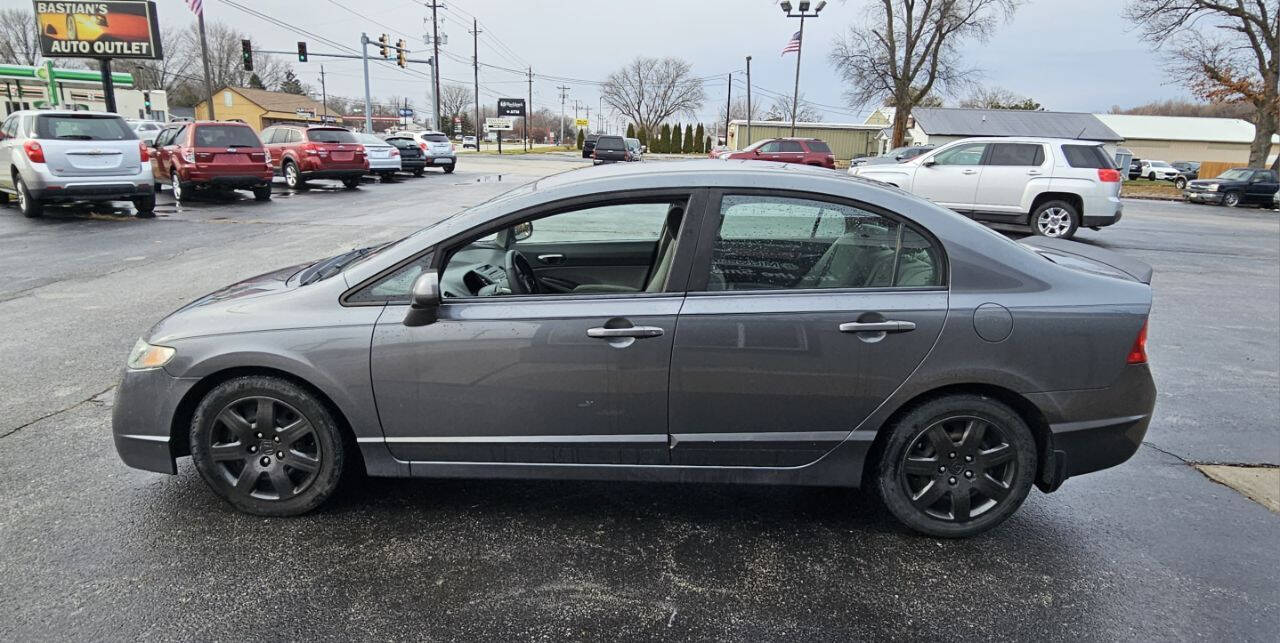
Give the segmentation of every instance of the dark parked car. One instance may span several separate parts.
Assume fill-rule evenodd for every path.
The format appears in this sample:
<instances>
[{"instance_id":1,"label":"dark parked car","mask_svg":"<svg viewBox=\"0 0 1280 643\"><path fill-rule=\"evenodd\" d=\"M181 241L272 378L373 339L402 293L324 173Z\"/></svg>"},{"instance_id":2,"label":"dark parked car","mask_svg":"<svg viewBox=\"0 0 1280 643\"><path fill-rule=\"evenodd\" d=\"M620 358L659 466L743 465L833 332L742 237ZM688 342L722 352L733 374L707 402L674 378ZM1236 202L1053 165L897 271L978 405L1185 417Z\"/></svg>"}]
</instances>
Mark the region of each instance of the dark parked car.
<instances>
[{"instance_id":1,"label":"dark parked car","mask_svg":"<svg viewBox=\"0 0 1280 643\"><path fill-rule=\"evenodd\" d=\"M1130 180L1136 180L1142 176L1142 168L1143 170L1142 159L1133 156L1130 161L1127 177Z\"/></svg>"},{"instance_id":2,"label":"dark parked car","mask_svg":"<svg viewBox=\"0 0 1280 643\"><path fill-rule=\"evenodd\" d=\"M161 184L169 183L175 200L182 201L188 198L197 190L224 190L243 189L252 191L256 200L265 201L271 198L273 170L263 145L253 130L246 124L212 121L197 121L164 129L155 138L151 164L153 175L158 189Z\"/></svg>"},{"instance_id":3,"label":"dark parked car","mask_svg":"<svg viewBox=\"0 0 1280 643\"><path fill-rule=\"evenodd\" d=\"M426 161L422 145L411 137L394 136L386 138L386 142L395 146L399 151L403 171L410 172L415 176L421 176L425 173Z\"/></svg>"},{"instance_id":4,"label":"dark parked car","mask_svg":"<svg viewBox=\"0 0 1280 643\"><path fill-rule=\"evenodd\" d=\"M1176 161L1171 164L1181 174L1172 181L1177 189L1184 189L1189 181L1197 179L1200 166L1200 162L1180 161Z\"/></svg>"},{"instance_id":5,"label":"dark parked car","mask_svg":"<svg viewBox=\"0 0 1280 643\"><path fill-rule=\"evenodd\" d=\"M1193 202L1205 202L1234 207L1244 204L1254 204L1266 207L1272 203L1274 196L1280 189L1280 179L1274 169L1232 168L1211 179L1200 179L1188 182L1183 193L1184 197Z\"/></svg>"},{"instance_id":6,"label":"dark parked car","mask_svg":"<svg viewBox=\"0 0 1280 643\"><path fill-rule=\"evenodd\" d=\"M582 151L582 158L591 158L591 155L594 150L597 141L600 135L595 134L589 134L585 136Z\"/></svg>"},{"instance_id":7,"label":"dark parked car","mask_svg":"<svg viewBox=\"0 0 1280 643\"><path fill-rule=\"evenodd\" d=\"M792 138L762 140L740 151L720 156L728 159L759 160L819 166L834 169L834 155L826 143L818 139Z\"/></svg>"},{"instance_id":8,"label":"dark parked car","mask_svg":"<svg viewBox=\"0 0 1280 643\"><path fill-rule=\"evenodd\" d=\"M935 148L935 145L921 145L919 146L906 146L892 149L884 154L876 156L853 159L850 164L850 166L889 164L904 162L910 160Z\"/></svg>"},{"instance_id":9,"label":"dark parked car","mask_svg":"<svg viewBox=\"0 0 1280 643\"><path fill-rule=\"evenodd\" d=\"M895 517L919 532L946 537L972 536L1013 514L1034 485L1049 493L1071 477L1118 465L1138 450L1153 412L1155 391L1146 356L1151 268L1098 246L1038 237L1020 244L900 189L815 168L702 160L651 168L625 162L548 176L386 245L364 248L248 279L187 304L148 330L129 355L112 411L115 448L129 466L174 474L177 458L189 454L209 486L236 508L264 516L294 515L314 509L332 495L351 464L380 477L537 478L874 487Z\"/></svg>"},{"instance_id":10,"label":"dark parked car","mask_svg":"<svg viewBox=\"0 0 1280 643\"><path fill-rule=\"evenodd\" d=\"M349 190L359 186L362 177L369 171L369 164L362 145L358 143L353 133L345 128L330 126L304 126L280 125L267 128L260 135L270 155L273 167L277 173L284 176L286 184L291 188L304 188L306 181L314 179L340 179Z\"/></svg>"},{"instance_id":11,"label":"dark parked car","mask_svg":"<svg viewBox=\"0 0 1280 643\"><path fill-rule=\"evenodd\" d=\"M593 164L628 161L632 161L632 154L624 138L620 136L602 135L597 140L592 153Z\"/></svg>"}]
</instances>

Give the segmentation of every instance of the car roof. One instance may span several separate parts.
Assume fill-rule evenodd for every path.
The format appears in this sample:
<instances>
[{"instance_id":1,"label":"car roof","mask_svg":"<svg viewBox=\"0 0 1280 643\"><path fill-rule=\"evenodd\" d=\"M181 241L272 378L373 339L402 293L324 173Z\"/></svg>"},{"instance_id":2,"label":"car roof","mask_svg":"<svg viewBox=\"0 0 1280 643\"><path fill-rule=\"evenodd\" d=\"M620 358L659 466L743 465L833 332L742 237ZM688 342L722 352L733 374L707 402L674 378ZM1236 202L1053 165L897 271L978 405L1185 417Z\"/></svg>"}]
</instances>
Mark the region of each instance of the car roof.
<instances>
[{"instance_id":1,"label":"car roof","mask_svg":"<svg viewBox=\"0 0 1280 643\"><path fill-rule=\"evenodd\" d=\"M21 110L13 112L9 115L19 114L24 115L86 116L107 116L121 118L120 114L102 111L80 110L50 110L52 109L36 110Z\"/></svg>"},{"instance_id":2,"label":"car roof","mask_svg":"<svg viewBox=\"0 0 1280 643\"><path fill-rule=\"evenodd\" d=\"M959 139L950 143L973 142L999 142L1061 144L1103 145L1104 142L1090 139L1074 139L1043 137L1013 136L1006 137L974 137Z\"/></svg>"}]
</instances>

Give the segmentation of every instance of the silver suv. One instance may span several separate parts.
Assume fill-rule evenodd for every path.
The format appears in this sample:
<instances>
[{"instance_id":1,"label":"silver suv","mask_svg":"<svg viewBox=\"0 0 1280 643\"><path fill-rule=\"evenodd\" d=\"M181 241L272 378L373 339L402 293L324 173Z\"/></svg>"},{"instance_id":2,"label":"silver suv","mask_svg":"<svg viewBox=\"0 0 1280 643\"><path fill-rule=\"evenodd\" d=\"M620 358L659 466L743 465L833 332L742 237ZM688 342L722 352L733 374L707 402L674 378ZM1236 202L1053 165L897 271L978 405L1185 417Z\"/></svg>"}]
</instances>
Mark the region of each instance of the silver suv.
<instances>
[{"instance_id":1,"label":"silver suv","mask_svg":"<svg viewBox=\"0 0 1280 643\"><path fill-rule=\"evenodd\" d=\"M1105 149L1100 143L1070 139L1038 138L971 138L956 141L899 164L850 167L849 174L888 183L980 221L1031 226L1037 234L1049 237L1071 238L1081 226L1097 229L1120 221L1123 207L1120 198L1121 174Z\"/></svg>"},{"instance_id":2,"label":"silver suv","mask_svg":"<svg viewBox=\"0 0 1280 643\"><path fill-rule=\"evenodd\" d=\"M41 216L45 203L56 202L132 200L139 217L153 217L155 197L148 149L124 120L117 114L80 111L41 111L16 111L7 117L0 128L0 160L4 166L0 176L0 202L7 202L10 194L16 195L20 211L27 217Z\"/></svg>"}]
</instances>

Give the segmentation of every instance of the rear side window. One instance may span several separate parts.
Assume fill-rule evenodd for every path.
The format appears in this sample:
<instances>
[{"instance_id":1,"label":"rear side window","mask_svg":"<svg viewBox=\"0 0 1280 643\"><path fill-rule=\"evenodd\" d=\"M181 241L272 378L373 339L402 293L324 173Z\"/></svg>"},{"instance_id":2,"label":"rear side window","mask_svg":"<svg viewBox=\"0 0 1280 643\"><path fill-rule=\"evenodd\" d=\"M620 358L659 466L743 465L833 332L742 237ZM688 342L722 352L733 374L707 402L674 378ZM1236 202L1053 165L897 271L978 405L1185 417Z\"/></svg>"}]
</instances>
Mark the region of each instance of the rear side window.
<instances>
[{"instance_id":1,"label":"rear side window","mask_svg":"<svg viewBox=\"0 0 1280 643\"><path fill-rule=\"evenodd\" d=\"M311 129L307 130L307 138L310 142L347 144L348 143L356 143L357 141L353 133L346 129Z\"/></svg>"},{"instance_id":2,"label":"rear side window","mask_svg":"<svg viewBox=\"0 0 1280 643\"><path fill-rule=\"evenodd\" d=\"M46 139L87 140L124 140L137 139L136 135L120 117L93 115L39 115L36 120L37 138Z\"/></svg>"},{"instance_id":3,"label":"rear side window","mask_svg":"<svg viewBox=\"0 0 1280 643\"><path fill-rule=\"evenodd\" d=\"M997 143L992 145L985 164L993 166L1040 166L1044 160L1043 146L1038 144Z\"/></svg>"},{"instance_id":4,"label":"rear side window","mask_svg":"<svg viewBox=\"0 0 1280 643\"><path fill-rule=\"evenodd\" d=\"M223 125L200 125L195 130L195 139L194 146L199 147L260 147L261 144L250 128L245 126Z\"/></svg>"},{"instance_id":5,"label":"rear side window","mask_svg":"<svg viewBox=\"0 0 1280 643\"><path fill-rule=\"evenodd\" d=\"M423 135L423 139L430 142L450 142L447 136L443 134L437 133L429 134Z\"/></svg>"},{"instance_id":6,"label":"rear side window","mask_svg":"<svg viewBox=\"0 0 1280 643\"><path fill-rule=\"evenodd\" d=\"M808 146L811 152L816 153L822 153L827 154L831 153L831 150L825 142L821 141L809 141Z\"/></svg>"},{"instance_id":7,"label":"rear side window","mask_svg":"<svg viewBox=\"0 0 1280 643\"><path fill-rule=\"evenodd\" d=\"M1097 169L1114 168L1115 164L1101 146L1065 144L1061 147L1068 165L1074 168L1090 168Z\"/></svg>"}]
</instances>

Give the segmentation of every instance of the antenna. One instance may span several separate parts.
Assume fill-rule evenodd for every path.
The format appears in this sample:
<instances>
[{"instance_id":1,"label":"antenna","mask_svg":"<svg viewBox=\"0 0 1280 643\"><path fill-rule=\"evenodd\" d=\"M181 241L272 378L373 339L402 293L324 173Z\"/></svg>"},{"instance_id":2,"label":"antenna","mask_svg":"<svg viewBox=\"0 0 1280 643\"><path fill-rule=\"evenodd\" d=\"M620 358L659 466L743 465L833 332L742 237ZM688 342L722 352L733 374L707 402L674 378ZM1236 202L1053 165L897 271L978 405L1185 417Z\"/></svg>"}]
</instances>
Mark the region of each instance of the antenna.
<instances>
[{"instance_id":1,"label":"antenna","mask_svg":"<svg viewBox=\"0 0 1280 643\"><path fill-rule=\"evenodd\" d=\"M1074 139L1079 140L1083 135L1087 129L1088 125L1085 125L1080 131L1074 138Z\"/></svg>"}]
</instances>

